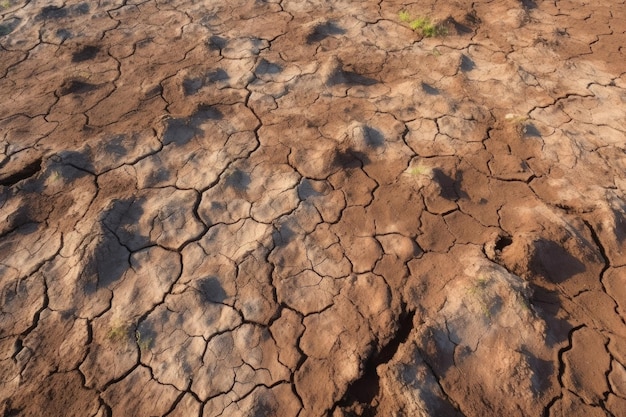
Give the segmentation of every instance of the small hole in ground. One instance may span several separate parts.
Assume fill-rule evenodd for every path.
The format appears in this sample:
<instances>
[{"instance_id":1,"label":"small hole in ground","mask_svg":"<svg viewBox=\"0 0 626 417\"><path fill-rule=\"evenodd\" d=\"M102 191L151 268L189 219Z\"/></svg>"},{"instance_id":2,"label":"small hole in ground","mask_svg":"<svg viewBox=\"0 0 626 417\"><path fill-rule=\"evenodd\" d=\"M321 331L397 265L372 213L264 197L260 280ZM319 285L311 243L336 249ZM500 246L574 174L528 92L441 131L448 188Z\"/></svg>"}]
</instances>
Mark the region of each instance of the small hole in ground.
<instances>
[{"instance_id":1,"label":"small hole in ground","mask_svg":"<svg viewBox=\"0 0 626 417\"><path fill-rule=\"evenodd\" d=\"M495 247L494 248L496 252L500 252L506 247L512 244L512 240L510 237L506 236L499 236L495 243Z\"/></svg>"}]
</instances>

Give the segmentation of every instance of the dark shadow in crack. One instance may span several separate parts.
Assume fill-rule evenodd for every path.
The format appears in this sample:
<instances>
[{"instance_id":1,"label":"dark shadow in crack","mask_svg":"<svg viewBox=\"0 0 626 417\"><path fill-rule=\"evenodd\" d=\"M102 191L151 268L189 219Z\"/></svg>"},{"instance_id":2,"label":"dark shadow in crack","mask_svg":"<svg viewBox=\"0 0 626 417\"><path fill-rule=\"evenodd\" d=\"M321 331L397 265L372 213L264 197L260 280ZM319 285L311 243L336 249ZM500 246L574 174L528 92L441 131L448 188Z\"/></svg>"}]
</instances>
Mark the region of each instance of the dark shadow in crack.
<instances>
[{"instance_id":1,"label":"dark shadow in crack","mask_svg":"<svg viewBox=\"0 0 626 417\"><path fill-rule=\"evenodd\" d=\"M298 196L300 200L305 200L311 197L315 197L323 195L323 194L316 190L310 179L304 177L298 186L297 189Z\"/></svg>"},{"instance_id":2,"label":"dark shadow in crack","mask_svg":"<svg viewBox=\"0 0 626 417\"><path fill-rule=\"evenodd\" d=\"M183 92L185 96L195 95L204 85L204 80L200 77L195 78L185 78L182 84L183 88Z\"/></svg>"},{"instance_id":3,"label":"dark shadow in crack","mask_svg":"<svg viewBox=\"0 0 626 417\"><path fill-rule=\"evenodd\" d=\"M455 366L455 360L461 361L465 357L473 353L469 346L460 344L462 338L458 335L453 323L447 323L432 326L425 332L418 344L418 349L422 357L429 365L434 374L442 376L451 368Z\"/></svg>"},{"instance_id":4,"label":"dark shadow in crack","mask_svg":"<svg viewBox=\"0 0 626 417\"><path fill-rule=\"evenodd\" d=\"M621 209L612 208L612 212L614 217L614 228L617 241L621 244L626 240L626 219L625 217L626 207L622 206Z\"/></svg>"},{"instance_id":5,"label":"dark shadow in crack","mask_svg":"<svg viewBox=\"0 0 626 417\"><path fill-rule=\"evenodd\" d=\"M34 19L38 20L42 20L59 19L69 16L69 9L63 6L59 7L55 6L45 6Z\"/></svg>"},{"instance_id":6,"label":"dark shadow in crack","mask_svg":"<svg viewBox=\"0 0 626 417\"><path fill-rule=\"evenodd\" d=\"M551 361L541 359L530 353L523 350L522 351L527 363L532 371L532 374L530 379L533 391L533 394L540 394L550 388L551 384L551 377L555 371L554 363Z\"/></svg>"},{"instance_id":7,"label":"dark shadow in crack","mask_svg":"<svg viewBox=\"0 0 626 417\"><path fill-rule=\"evenodd\" d=\"M499 235L496 239L494 246L494 250L497 254L501 254L502 250L509 246L513 243L513 241L511 237L507 235Z\"/></svg>"},{"instance_id":8,"label":"dark shadow in crack","mask_svg":"<svg viewBox=\"0 0 626 417\"><path fill-rule=\"evenodd\" d=\"M527 10L537 9L537 3L533 0L520 0L520 2L523 8Z\"/></svg>"},{"instance_id":9,"label":"dark shadow in crack","mask_svg":"<svg viewBox=\"0 0 626 417\"><path fill-rule=\"evenodd\" d=\"M58 184L60 182L66 186L70 186L73 182L94 172L94 167L89 156L85 152L67 151L63 151L49 158L46 164L42 161L41 170L20 184L20 191L27 193L33 193L32 199L40 199L45 197L41 194L45 191L46 186Z\"/></svg>"},{"instance_id":10,"label":"dark shadow in crack","mask_svg":"<svg viewBox=\"0 0 626 417\"><path fill-rule=\"evenodd\" d=\"M460 36L473 33L474 32L472 28L466 25L459 22L455 19L453 17L449 17L445 22L449 25L453 26L454 30L455 30L456 34Z\"/></svg>"},{"instance_id":11,"label":"dark shadow in crack","mask_svg":"<svg viewBox=\"0 0 626 417\"><path fill-rule=\"evenodd\" d=\"M67 29L61 28L56 30L56 36L60 39L62 44L65 40L72 38L72 32Z\"/></svg>"},{"instance_id":12,"label":"dark shadow in crack","mask_svg":"<svg viewBox=\"0 0 626 417\"><path fill-rule=\"evenodd\" d=\"M529 137L538 137L540 138L542 136L540 132L533 123L528 123L523 126L522 131L523 129L524 136Z\"/></svg>"},{"instance_id":13,"label":"dark shadow in crack","mask_svg":"<svg viewBox=\"0 0 626 417\"><path fill-rule=\"evenodd\" d=\"M214 36L211 36L208 42L208 48L211 50L219 50L223 49L227 46L228 42L227 39L221 37L216 35L212 35Z\"/></svg>"},{"instance_id":14,"label":"dark shadow in crack","mask_svg":"<svg viewBox=\"0 0 626 417\"><path fill-rule=\"evenodd\" d=\"M331 21L326 22L318 24L313 30L307 37L306 40L307 44L312 44L318 42L320 42L330 36L335 35L342 35L346 33L346 31L335 23Z\"/></svg>"},{"instance_id":15,"label":"dark shadow in crack","mask_svg":"<svg viewBox=\"0 0 626 417\"><path fill-rule=\"evenodd\" d=\"M194 137L202 133L202 131L196 127L189 124L187 119L171 119L166 122L166 128L163 137L163 144L166 145L172 143L179 146L185 145Z\"/></svg>"},{"instance_id":16,"label":"dark shadow in crack","mask_svg":"<svg viewBox=\"0 0 626 417\"><path fill-rule=\"evenodd\" d=\"M344 407L356 403L369 405L379 392L380 388L379 376L375 369L380 365L389 362L393 357L402 343L406 342L413 327L413 322L414 312L409 312L400 317L398 321L398 330L394 338L385 346L378 353L374 353L366 362L362 376L351 383L346 392L339 405Z\"/></svg>"},{"instance_id":17,"label":"dark shadow in crack","mask_svg":"<svg viewBox=\"0 0 626 417\"><path fill-rule=\"evenodd\" d=\"M532 294L529 301L540 317L545 321L547 326L546 339L546 344L552 347L559 344L566 339L573 326L562 316L561 295L560 291L549 283L559 284L586 270L585 265L557 242L542 238L533 242L532 253L529 260L528 268L531 274L542 278L533 279L530 283Z\"/></svg>"},{"instance_id":18,"label":"dark shadow in crack","mask_svg":"<svg viewBox=\"0 0 626 417\"><path fill-rule=\"evenodd\" d=\"M385 140L384 136L381 131L375 128L368 126L364 126L364 139L367 146L371 148L380 148L385 144Z\"/></svg>"},{"instance_id":19,"label":"dark shadow in crack","mask_svg":"<svg viewBox=\"0 0 626 417\"><path fill-rule=\"evenodd\" d=\"M73 16L80 15L86 15L89 13L90 9L89 3L85 2L84 3L80 3L76 5L70 6L70 11Z\"/></svg>"},{"instance_id":20,"label":"dark shadow in crack","mask_svg":"<svg viewBox=\"0 0 626 417\"><path fill-rule=\"evenodd\" d=\"M103 147L106 153L114 155L115 159L118 159L127 155L128 153L127 144L131 146L134 145L129 143L125 134L118 134L113 136L105 137L103 140L105 143Z\"/></svg>"},{"instance_id":21,"label":"dark shadow in crack","mask_svg":"<svg viewBox=\"0 0 626 417\"><path fill-rule=\"evenodd\" d=\"M532 294L528 300L536 314L545 321L547 328L545 342L551 348L560 344L567 339L569 333L573 327L565 318L558 317L562 314L561 307L561 301L557 292L546 288L536 283L530 283L529 287L531 288Z\"/></svg>"},{"instance_id":22,"label":"dark shadow in crack","mask_svg":"<svg viewBox=\"0 0 626 417\"><path fill-rule=\"evenodd\" d=\"M213 83L219 82L228 81L230 77L226 71L222 69L217 69L202 76L192 77L188 77L184 79L182 84L184 96L189 96L197 94L200 90L208 84Z\"/></svg>"},{"instance_id":23,"label":"dark shadow in crack","mask_svg":"<svg viewBox=\"0 0 626 417\"><path fill-rule=\"evenodd\" d=\"M227 187L231 187L237 191L243 191L247 190L251 182L250 175L246 172L239 169L235 169L227 175L224 181L224 185Z\"/></svg>"},{"instance_id":24,"label":"dark shadow in crack","mask_svg":"<svg viewBox=\"0 0 626 417\"><path fill-rule=\"evenodd\" d=\"M189 119L189 124L197 128L203 123L210 120L222 120L224 116L222 112L216 107L210 105L200 104L195 111Z\"/></svg>"},{"instance_id":25,"label":"dark shadow in crack","mask_svg":"<svg viewBox=\"0 0 626 417\"><path fill-rule=\"evenodd\" d=\"M462 53L461 57L460 68L462 72L469 72L475 69L476 67L474 61L466 55Z\"/></svg>"},{"instance_id":26,"label":"dark shadow in crack","mask_svg":"<svg viewBox=\"0 0 626 417\"><path fill-rule=\"evenodd\" d=\"M457 201L460 199L468 198L468 196L461 188L463 176L461 171L456 172L455 178L451 177L438 168L432 170L434 180L440 187L440 196L450 201Z\"/></svg>"},{"instance_id":27,"label":"dark shadow in crack","mask_svg":"<svg viewBox=\"0 0 626 417\"><path fill-rule=\"evenodd\" d=\"M98 85L90 83L83 80L77 79L69 79L64 81L58 91L59 96L64 96L70 94L77 94L75 95L84 94L93 91L101 87Z\"/></svg>"},{"instance_id":28,"label":"dark shadow in crack","mask_svg":"<svg viewBox=\"0 0 626 417\"><path fill-rule=\"evenodd\" d=\"M335 155L333 159L333 166L339 168L347 169L352 168L361 168L371 163L368 157L365 153L349 148L345 149L338 149L335 151Z\"/></svg>"},{"instance_id":29,"label":"dark shadow in crack","mask_svg":"<svg viewBox=\"0 0 626 417\"><path fill-rule=\"evenodd\" d=\"M562 283L568 279L578 274L586 271L585 265L578 259L572 255L563 247L558 242L542 238L534 241L534 248L529 265L530 268L533 273L541 275L549 281L557 284Z\"/></svg>"},{"instance_id":30,"label":"dark shadow in crack","mask_svg":"<svg viewBox=\"0 0 626 417\"><path fill-rule=\"evenodd\" d=\"M144 183L152 185L160 184L164 184L168 182L172 177L172 173L171 171L163 160L159 158L159 154L154 154L150 160L154 160L153 169L147 170L147 174L145 174ZM167 152L166 150L161 152Z\"/></svg>"},{"instance_id":31,"label":"dark shadow in crack","mask_svg":"<svg viewBox=\"0 0 626 417\"><path fill-rule=\"evenodd\" d=\"M72 54L72 62L74 63L88 61L94 59L100 51L100 47L91 45L89 45L84 47L80 50Z\"/></svg>"},{"instance_id":32,"label":"dark shadow in crack","mask_svg":"<svg viewBox=\"0 0 626 417\"><path fill-rule=\"evenodd\" d=\"M99 221L99 231L88 236L86 243L83 247L84 266L80 273L80 284L86 295L92 295L102 288L108 288L120 279L130 267L130 251L122 242L136 243L137 239L127 227L136 224L143 213L143 200L130 199L116 200L107 210L101 214ZM115 233L121 234L122 230L125 235L119 236ZM147 241L143 236L140 240Z\"/></svg>"},{"instance_id":33,"label":"dark shadow in crack","mask_svg":"<svg viewBox=\"0 0 626 417\"><path fill-rule=\"evenodd\" d=\"M86 152L65 151L58 154L62 163L49 166L52 170L56 170L63 179L73 181L95 171L91 158Z\"/></svg>"},{"instance_id":34,"label":"dark shadow in crack","mask_svg":"<svg viewBox=\"0 0 626 417\"><path fill-rule=\"evenodd\" d=\"M143 207L145 203L145 198L130 197L125 199L120 199L114 200L110 207L101 215L102 228L111 231L118 240L120 245L123 245L134 251L144 248L150 245L150 238L139 231L140 222L144 212Z\"/></svg>"},{"instance_id":35,"label":"dark shadow in crack","mask_svg":"<svg viewBox=\"0 0 626 417\"><path fill-rule=\"evenodd\" d=\"M2 165L0 165L4 172L0 172L0 185L3 186L10 187L14 185L19 182L32 177L38 173L41 170L42 158L37 158L31 162L19 167L19 168L12 172L6 172L6 168Z\"/></svg>"},{"instance_id":36,"label":"dark shadow in crack","mask_svg":"<svg viewBox=\"0 0 626 417\"><path fill-rule=\"evenodd\" d=\"M26 236L40 231L40 226L42 222L34 220L29 206L23 205L15 212L8 216L7 216L5 225L0 231L0 254L11 255L19 243L16 239L12 239L8 236L17 235Z\"/></svg>"},{"instance_id":37,"label":"dark shadow in crack","mask_svg":"<svg viewBox=\"0 0 626 417\"><path fill-rule=\"evenodd\" d=\"M330 76L327 82L327 86L345 85L354 86L358 85L369 86L377 84L379 81L375 79L362 75L352 71L338 70Z\"/></svg>"},{"instance_id":38,"label":"dark shadow in crack","mask_svg":"<svg viewBox=\"0 0 626 417\"><path fill-rule=\"evenodd\" d=\"M259 402L254 405L252 417L270 417L275 416L276 410L267 402Z\"/></svg>"},{"instance_id":39,"label":"dark shadow in crack","mask_svg":"<svg viewBox=\"0 0 626 417\"><path fill-rule=\"evenodd\" d=\"M472 10L471 12L467 13L464 17L464 21L473 26L479 25L482 21L481 20L478 16L476 10Z\"/></svg>"},{"instance_id":40,"label":"dark shadow in crack","mask_svg":"<svg viewBox=\"0 0 626 417\"><path fill-rule=\"evenodd\" d=\"M36 158L31 161L15 166L14 172L8 172L6 177L0 177L0 184L6 187L0 195L0 201L11 199L18 195L22 195L22 201L18 208L11 213L6 213L4 221L0 226L0 237L15 233L22 235L28 235L39 230L39 225L44 224L56 206L71 207L74 203L73 195L60 193L50 196L45 193L46 187L60 185L69 190L74 181L89 175L85 170L94 168L84 154L76 152L64 152L64 153L50 157L45 165L42 158ZM2 168L7 170L7 165ZM13 165L9 162L9 168ZM3 250L9 249L5 246Z\"/></svg>"},{"instance_id":41,"label":"dark shadow in crack","mask_svg":"<svg viewBox=\"0 0 626 417\"><path fill-rule=\"evenodd\" d=\"M35 20L45 20L60 19L72 16L85 15L89 13L90 7L88 3L84 2L85 3L81 3L67 7L63 6L59 7L55 6L47 6L41 9L41 11L36 15Z\"/></svg>"},{"instance_id":42,"label":"dark shadow in crack","mask_svg":"<svg viewBox=\"0 0 626 417\"><path fill-rule=\"evenodd\" d=\"M89 295L93 294L102 288L108 288L113 284L119 280L130 267L130 252L122 245L114 234L104 227L101 234L94 237L87 247L88 254L86 263L80 274L80 280L85 294Z\"/></svg>"},{"instance_id":43,"label":"dark shadow in crack","mask_svg":"<svg viewBox=\"0 0 626 417\"><path fill-rule=\"evenodd\" d=\"M203 301L207 303L223 303L228 297L228 295L223 288L218 278L214 276L209 276L198 280L194 283L194 287L199 293Z\"/></svg>"},{"instance_id":44,"label":"dark shadow in crack","mask_svg":"<svg viewBox=\"0 0 626 417\"><path fill-rule=\"evenodd\" d=\"M24 411L25 406L19 406L13 407L11 399L10 398L6 400L2 403L3 409L3 417L18 417L23 414L22 413L23 409Z\"/></svg>"},{"instance_id":45,"label":"dark shadow in crack","mask_svg":"<svg viewBox=\"0 0 626 417\"><path fill-rule=\"evenodd\" d=\"M206 78L208 83L227 82L230 78L229 74L223 69L219 68L214 71L208 73Z\"/></svg>"},{"instance_id":46,"label":"dark shadow in crack","mask_svg":"<svg viewBox=\"0 0 626 417\"><path fill-rule=\"evenodd\" d=\"M421 82L421 87L423 91L427 94L432 96L436 96L440 95L440 90L425 82Z\"/></svg>"},{"instance_id":47,"label":"dark shadow in crack","mask_svg":"<svg viewBox=\"0 0 626 417\"><path fill-rule=\"evenodd\" d=\"M265 75L275 75L280 73L284 70L280 65L270 62L263 58L262 58L257 66L254 71L256 76Z\"/></svg>"},{"instance_id":48,"label":"dark shadow in crack","mask_svg":"<svg viewBox=\"0 0 626 417\"><path fill-rule=\"evenodd\" d=\"M282 222L272 234L273 242L275 247L283 247L287 245L296 238L296 233L286 224Z\"/></svg>"}]
</instances>

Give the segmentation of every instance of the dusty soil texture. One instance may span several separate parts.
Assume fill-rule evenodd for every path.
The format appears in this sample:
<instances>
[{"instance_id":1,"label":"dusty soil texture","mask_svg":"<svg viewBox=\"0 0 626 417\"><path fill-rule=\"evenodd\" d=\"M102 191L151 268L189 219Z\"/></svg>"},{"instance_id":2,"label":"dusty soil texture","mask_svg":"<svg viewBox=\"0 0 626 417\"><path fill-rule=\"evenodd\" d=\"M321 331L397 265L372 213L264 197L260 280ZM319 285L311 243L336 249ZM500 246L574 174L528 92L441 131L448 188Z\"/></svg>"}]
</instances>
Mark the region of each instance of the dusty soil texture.
<instances>
[{"instance_id":1,"label":"dusty soil texture","mask_svg":"<svg viewBox=\"0 0 626 417\"><path fill-rule=\"evenodd\" d=\"M289 417L394 416L626 416L626 5L624 1L540 0L373 1L135 0L7 0L0 2L0 406L1 416L274 416ZM428 38L400 18L399 11L440 23L447 33Z\"/></svg>"}]
</instances>

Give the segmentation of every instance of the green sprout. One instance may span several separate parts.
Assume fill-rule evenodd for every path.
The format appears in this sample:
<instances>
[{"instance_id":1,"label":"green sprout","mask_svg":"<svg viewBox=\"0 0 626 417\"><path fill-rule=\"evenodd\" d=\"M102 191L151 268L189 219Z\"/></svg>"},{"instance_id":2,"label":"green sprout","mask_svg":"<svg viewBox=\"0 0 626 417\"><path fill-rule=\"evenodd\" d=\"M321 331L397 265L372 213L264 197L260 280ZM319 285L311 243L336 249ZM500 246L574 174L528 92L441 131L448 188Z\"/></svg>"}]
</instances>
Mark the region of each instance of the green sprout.
<instances>
[{"instance_id":1,"label":"green sprout","mask_svg":"<svg viewBox=\"0 0 626 417\"><path fill-rule=\"evenodd\" d=\"M423 30L423 29L431 26L431 23L429 19L425 17L418 17L418 18L411 21L410 20L409 26L414 30Z\"/></svg>"},{"instance_id":2,"label":"green sprout","mask_svg":"<svg viewBox=\"0 0 626 417\"><path fill-rule=\"evenodd\" d=\"M424 37L430 37L443 36L447 34L447 29L442 25L436 22L432 22L428 17L418 17L414 20L407 11L403 10L399 12L399 18L401 22L408 23L410 28L415 31L421 32Z\"/></svg>"},{"instance_id":3,"label":"green sprout","mask_svg":"<svg viewBox=\"0 0 626 417\"><path fill-rule=\"evenodd\" d=\"M429 173L429 168L422 165L417 165L409 169L408 173L415 176L424 175L425 175Z\"/></svg>"},{"instance_id":4,"label":"green sprout","mask_svg":"<svg viewBox=\"0 0 626 417\"><path fill-rule=\"evenodd\" d=\"M403 10L399 12L399 18L401 22L408 23L411 21L411 17L409 13L405 10Z\"/></svg>"},{"instance_id":5,"label":"green sprout","mask_svg":"<svg viewBox=\"0 0 626 417\"><path fill-rule=\"evenodd\" d=\"M494 305L494 300L490 299L486 291L489 284L489 278L481 276L482 277L477 278L473 286L470 287L467 292L471 295L476 298L484 316L488 319L492 318L491 310Z\"/></svg>"},{"instance_id":6,"label":"green sprout","mask_svg":"<svg viewBox=\"0 0 626 417\"><path fill-rule=\"evenodd\" d=\"M135 338L138 346L141 352L148 350L151 346L153 341L152 338L147 338L143 339L139 330L136 330L135 334Z\"/></svg>"},{"instance_id":7,"label":"green sprout","mask_svg":"<svg viewBox=\"0 0 626 417\"><path fill-rule=\"evenodd\" d=\"M116 342L120 342L126 339L128 335L128 327L126 324L118 323L110 328L107 334L107 338L112 341Z\"/></svg>"}]
</instances>

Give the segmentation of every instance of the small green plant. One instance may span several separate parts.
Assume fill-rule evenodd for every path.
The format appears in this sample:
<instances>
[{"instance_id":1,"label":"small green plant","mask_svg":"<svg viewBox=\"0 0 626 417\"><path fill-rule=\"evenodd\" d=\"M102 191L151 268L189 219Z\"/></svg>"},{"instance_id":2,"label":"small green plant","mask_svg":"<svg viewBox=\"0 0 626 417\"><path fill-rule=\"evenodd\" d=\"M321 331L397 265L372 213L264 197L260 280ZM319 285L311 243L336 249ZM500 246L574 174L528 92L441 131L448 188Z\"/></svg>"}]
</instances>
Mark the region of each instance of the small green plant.
<instances>
[{"instance_id":1,"label":"small green plant","mask_svg":"<svg viewBox=\"0 0 626 417\"><path fill-rule=\"evenodd\" d=\"M9 0L4 0L0 2L0 9L6 9L10 7L11 5Z\"/></svg>"},{"instance_id":2,"label":"small green plant","mask_svg":"<svg viewBox=\"0 0 626 417\"><path fill-rule=\"evenodd\" d=\"M135 334L135 338L138 346L141 352L142 351L143 352L147 350L151 347L153 341L152 338L142 338L141 334L139 330L136 330Z\"/></svg>"},{"instance_id":3,"label":"small green plant","mask_svg":"<svg viewBox=\"0 0 626 417\"><path fill-rule=\"evenodd\" d=\"M128 337L128 332L129 330L127 325L122 323L115 323L109 330L107 334L107 338L112 341L117 342L122 341Z\"/></svg>"},{"instance_id":4,"label":"small green plant","mask_svg":"<svg viewBox=\"0 0 626 417\"><path fill-rule=\"evenodd\" d=\"M424 175L428 174L430 170L428 169L430 168L421 165L417 165L413 167L408 169L408 173L415 176Z\"/></svg>"},{"instance_id":5,"label":"small green plant","mask_svg":"<svg viewBox=\"0 0 626 417\"><path fill-rule=\"evenodd\" d=\"M477 278L473 286L470 287L467 292L471 295L476 298L483 314L487 319L491 319L492 315L491 310L494 305L494 302L489 296L486 292L489 285L489 279L483 276Z\"/></svg>"},{"instance_id":6,"label":"small green plant","mask_svg":"<svg viewBox=\"0 0 626 417\"><path fill-rule=\"evenodd\" d=\"M399 18L401 22L408 23L411 21L411 17L409 13L405 10L403 10L399 12Z\"/></svg>"},{"instance_id":7,"label":"small green plant","mask_svg":"<svg viewBox=\"0 0 626 417\"><path fill-rule=\"evenodd\" d=\"M521 310L531 313L533 312L530 301L522 292L518 292L516 295L516 300L519 305L521 308Z\"/></svg>"},{"instance_id":8,"label":"small green plant","mask_svg":"<svg viewBox=\"0 0 626 417\"><path fill-rule=\"evenodd\" d=\"M427 17L418 17L414 19L411 16L407 11L403 10L399 12L399 18L401 22L408 23L412 30L421 32L424 37L429 37L444 36L447 34L447 30L445 26L437 22L433 22Z\"/></svg>"},{"instance_id":9,"label":"small green plant","mask_svg":"<svg viewBox=\"0 0 626 417\"><path fill-rule=\"evenodd\" d=\"M516 130L519 135L523 135L527 133L529 117L525 115L515 114L512 113L505 115L505 120Z\"/></svg>"},{"instance_id":10,"label":"small green plant","mask_svg":"<svg viewBox=\"0 0 626 417\"><path fill-rule=\"evenodd\" d=\"M54 169L56 170L52 170L50 174L50 180L54 182L56 182L60 180L61 178L61 174L58 170Z\"/></svg>"},{"instance_id":11,"label":"small green plant","mask_svg":"<svg viewBox=\"0 0 626 417\"><path fill-rule=\"evenodd\" d=\"M425 17L419 17L409 22L409 26L414 30L424 30L424 28L430 27L431 23L429 19Z\"/></svg>"}]
</instances>

